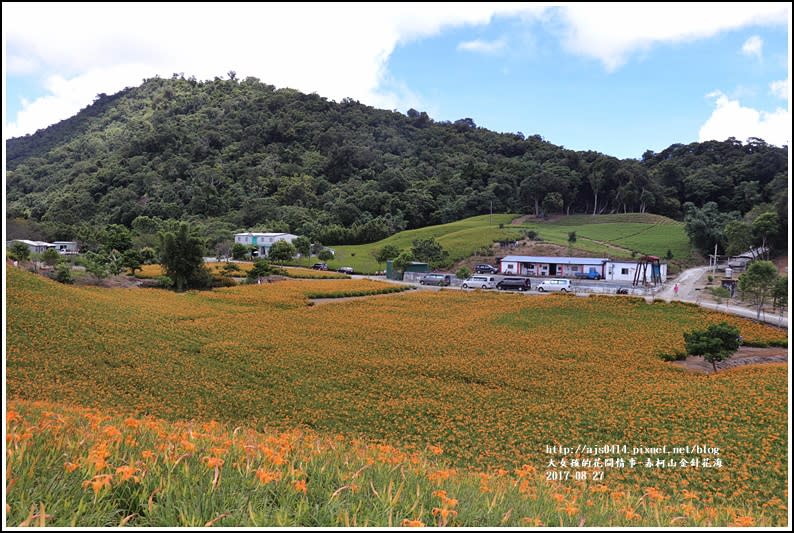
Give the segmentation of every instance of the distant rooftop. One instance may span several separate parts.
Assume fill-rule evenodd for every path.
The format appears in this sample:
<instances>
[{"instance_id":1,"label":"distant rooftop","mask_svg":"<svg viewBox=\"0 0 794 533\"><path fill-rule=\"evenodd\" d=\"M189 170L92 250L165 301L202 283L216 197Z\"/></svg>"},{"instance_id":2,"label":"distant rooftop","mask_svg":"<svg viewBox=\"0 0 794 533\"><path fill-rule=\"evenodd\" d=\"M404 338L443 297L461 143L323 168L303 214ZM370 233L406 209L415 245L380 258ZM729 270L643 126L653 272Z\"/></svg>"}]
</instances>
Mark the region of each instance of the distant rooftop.
<instances>
[{"instance_id":1,"label":"distant rooftop","mask_svg":"<svg viewBox=\"0 0 794 533\"><path fill-rule=\"evenodd\" d=\"M601 265L609 260L605 258L564 257L542 256L525 256L512 255L502 258L502 261L512 262L533 263L565 264L586 265Z\"/></svg>"}]
</instances>

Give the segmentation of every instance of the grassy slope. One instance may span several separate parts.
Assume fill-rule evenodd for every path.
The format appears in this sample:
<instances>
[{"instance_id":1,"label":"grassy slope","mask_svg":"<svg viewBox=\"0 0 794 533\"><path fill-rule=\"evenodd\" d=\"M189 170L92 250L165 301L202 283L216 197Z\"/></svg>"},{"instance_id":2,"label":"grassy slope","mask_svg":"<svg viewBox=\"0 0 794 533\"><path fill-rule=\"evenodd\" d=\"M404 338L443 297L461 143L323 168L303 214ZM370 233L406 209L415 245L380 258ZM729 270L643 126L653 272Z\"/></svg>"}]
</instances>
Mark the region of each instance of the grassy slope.
<instances>
[{"instance_id":1,"label":"grassy slope","mask_svg":"<svg viewBox=\"0 0 794 533\"><path fill-rule=\"evenodd\" d=\"M335 269L345 266L353 267L356 272L371 273L385 268L385 264L378 264L371 253L388 244L394 245L401 249L409 249L414 239L435 237L450 254L450 259L454 261L470 256L479 248L490 246L494 240L505 238L517 238L521 233L517 227L512 227L508 224L518 215L506 214L494 214L491 220L488 215L477 216L446 224L403 231L377 242L360 245L348 245L332 246L337 253L335 259L328 262L330 268ZM312 264L315 260L305 260L303 264ZM499 224L505 224L505 229L499 229Z\"/></svg>"},{"instance_id":2,"label":"grassy slope","mask_svg":"<svg viewBox=\"0 0 794 533\"><path fill-rule=\"evenodd\" d=\"M520 225L509 224L518 215L506 214L495 214L489 223L489 215L473 217L451 223L404 231L377 242L361 245L335 246L337 257L328 263L333 270L343 266L352 266L356 272L371 273L386 267L375 262L371 253L390 243L401 249L408 249L415 238L435 237L449 253L453 262L472 255L481 248L489 246L496 240L507 238L521 238L527 230L534 230L545 240L559 245L568 246L568 232L575 231L578 239L571 252L575 255L577 250L609 257L631 257L631 251L664 257L669 249L675 259L685 260L690 257L690 247L682 224L665 217L649 214L600 215L576 215L545 222L530 221ZM316 260L307 258L301 264L308 265ZM501 230L498 224L505 224ZM612 244L610 246L595 241Z\"/></svg>"},{"instance_id":3,"label":"grassy slope","mask_svg":"<svg viewBox=\"0 0 794 533\"><path fill-rule=\"evenodd\" d=\"M682 332L726 318L689 305L649 304L634 299L541 297L451 291L409 294L308 307L305 298L306 291L335 291L344 286L362 289L380 285L372 281L294 281L185 294L154 290L108 290L66 287L10 268L8 280L7 389L8 399L38 399L67 402L136 414L147 413L170 419L218 419L253 427L306 425L317 430L379 440L406 448L440 445L455 466L546 466L546 444L709 445L723 449L724 470L609 472L609 486L654 487L677 494L685 488L713 501L713 506L737 506L761 513L761 503L781 495L785 487L786 367L773 365L723 372L713 378L690 374L661 362L656 353L682 347ZM730 316L748 340L783 338L786 333Z\"/></svg>"}]
</instances>

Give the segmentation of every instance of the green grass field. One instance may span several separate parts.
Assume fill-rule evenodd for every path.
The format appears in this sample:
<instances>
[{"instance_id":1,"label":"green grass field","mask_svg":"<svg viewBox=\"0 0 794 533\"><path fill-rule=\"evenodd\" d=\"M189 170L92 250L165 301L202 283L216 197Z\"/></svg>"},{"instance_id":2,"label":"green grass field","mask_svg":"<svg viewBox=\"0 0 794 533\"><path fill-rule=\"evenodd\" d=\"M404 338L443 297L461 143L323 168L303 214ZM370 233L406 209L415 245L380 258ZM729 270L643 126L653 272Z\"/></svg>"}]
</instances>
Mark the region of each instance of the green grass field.
<instances>
[{"instance_id":1,"label":"green grass field","mask_svg":"<svg viewBox=\"0 0 794 533\"><path fill-rule=\"evenodd\" d=\"M418 238L435 237L449 253L451 263L475 254L477 250L489 246L496 240L522 238L528 230L535 230L545 241L568 247L568 233L575 230L578 240L572 248L573 256L578 252L616 258L631 258L632 253L654 255L665 258L669 249L674 259L685 263L691 260L691 248L682 223L659 215L647 214L591 215L574 215L545 222L530 221L519 225L512 225L511 221L519 216L514 214L495 214L492 218L488 215L476 216L451 223L404 231L377 242L368 244L333 246L337 253L336 258L328 262L330 268L335 269L348 265L358 273L370 273L385 269L385 265L376 263L372 253L390 243L401 249L409 249L413 240ZM316 258L297 260L300 265L308 266L316 262Z\"/></svg>"},{"instance_id":2,"label":"green grass field","mask_svg":"<svg viewBox=\"0 0 794 533\"><path fill-rule=\"evenodd\" d=\"M449 253L451 262L468 257L481 248L490 246L495 240L521 237L522 231L519 226L510 226L510 221L518 216L513 214L494 214L492 218L488 215L476 216L451 223L404 231L377 242L360 245L349 245L331 246L336 252L336 258L328 262L330 268L335 269L345 266L350 266L358 273L370 273L385 269L385 264L378 264L371 253L388 244L394 245L401 249L409 249L414 239L431 237L436 238ZM309 265L316 262L316 258L303 260L300 264ZM504 224L504 228L500 229L499 224Z\"/></svg>"}]
</instances>

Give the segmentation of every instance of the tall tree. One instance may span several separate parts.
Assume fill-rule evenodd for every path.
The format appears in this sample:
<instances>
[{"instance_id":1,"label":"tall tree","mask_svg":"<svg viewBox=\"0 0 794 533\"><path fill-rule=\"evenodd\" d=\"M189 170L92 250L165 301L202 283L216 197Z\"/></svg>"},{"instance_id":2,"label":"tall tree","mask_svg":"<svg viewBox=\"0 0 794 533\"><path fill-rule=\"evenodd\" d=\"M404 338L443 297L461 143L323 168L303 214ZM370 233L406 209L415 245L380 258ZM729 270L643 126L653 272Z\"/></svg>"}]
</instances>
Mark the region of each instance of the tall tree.
<instances>
[{"instance_id":1,"label":"tall tree","mask_svg":"<svg viewBox=\"0 0 794 533\"><path fill-rule=\"evenodd\" d=\"M165 273L172 281L176 290L181 292L189 288L206 288L211 278L205 266L203 257L205 250L204 239L193 233L188 224L184 222L179 224L176 232L160 232L160 261Z\"/></svg>"},{"instance_id":2,"label":"tall tree","mask_svg":"<svg viewBox=\"0 0 794 533\"><path fill-rule=\"evenodd\" d=\"M746 272L740 276L738 285L743 297L748 296L757 308L757 319L760 319L763 306L769 296L773 294L776 285L779 277L775 265L770 261L752 261Z\"/></svg>"}]
</instances>

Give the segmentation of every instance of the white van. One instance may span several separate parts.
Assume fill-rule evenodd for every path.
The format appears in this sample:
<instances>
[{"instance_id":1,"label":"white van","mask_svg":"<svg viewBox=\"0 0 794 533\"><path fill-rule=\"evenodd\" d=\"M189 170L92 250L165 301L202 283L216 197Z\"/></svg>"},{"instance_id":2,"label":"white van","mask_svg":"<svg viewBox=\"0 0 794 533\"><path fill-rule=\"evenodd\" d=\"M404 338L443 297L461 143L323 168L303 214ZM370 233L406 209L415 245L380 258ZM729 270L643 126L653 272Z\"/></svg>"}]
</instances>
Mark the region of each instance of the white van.
<instances>
[{"instance_id":1,"label":"white van","mask_svg":"<svg viewBox=\"0 0 794 533\"><path fill-rule=\"evenodd\" d=\"M539 292L543 292L547 291L551 292L555 291L564 292L568 292L573 291L573 286L571 280L567 279L549 279L543 281L537 285L537 289Z\"/></svg>"},{"instance_id":2,"label":"white van","mask_svg":"<svg viewBox=\"0 0 794 533\"><path fill-rule=\"evenodd\" d=\"M463 288L471 288L494 289L496 281L494 276L482 275L474 275L467 279L461 284Z\"/></svg>"}]
</instances>

